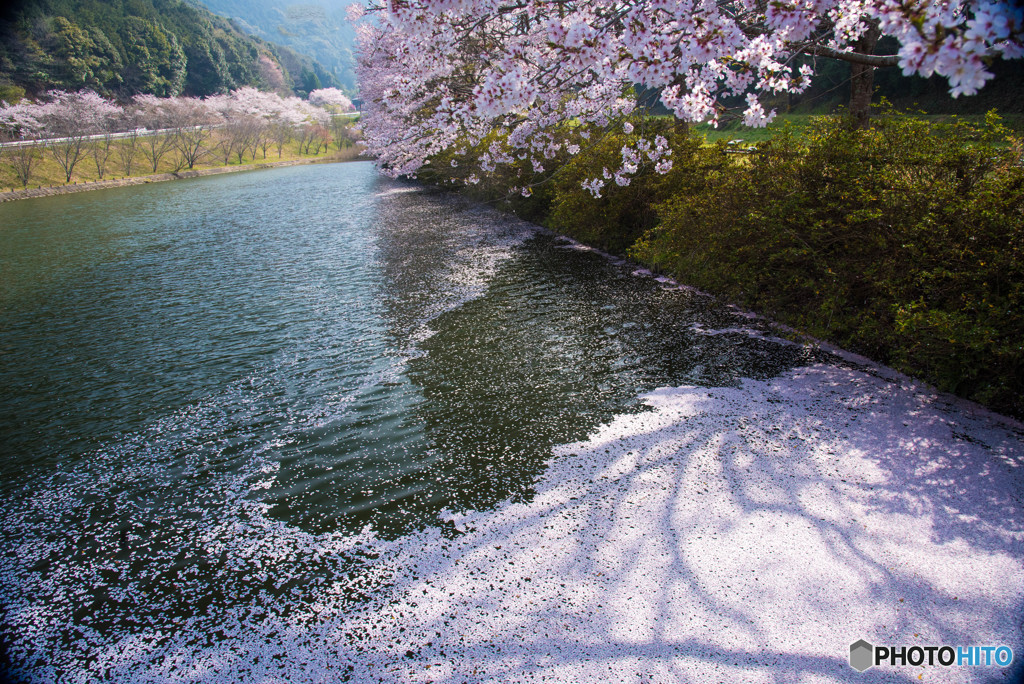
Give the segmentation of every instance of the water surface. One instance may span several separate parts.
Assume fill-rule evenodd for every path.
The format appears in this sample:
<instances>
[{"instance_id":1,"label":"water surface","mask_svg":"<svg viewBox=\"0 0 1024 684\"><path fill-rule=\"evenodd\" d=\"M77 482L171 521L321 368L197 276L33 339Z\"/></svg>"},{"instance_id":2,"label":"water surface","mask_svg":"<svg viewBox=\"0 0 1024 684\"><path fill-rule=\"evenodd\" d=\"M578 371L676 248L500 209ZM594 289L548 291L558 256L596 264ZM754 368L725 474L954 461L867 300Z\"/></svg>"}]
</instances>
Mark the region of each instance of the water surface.
<instances>
[{"instance_id":1,"label":"water surface","mask_svg":"<svg viewBox=\"0 0 1024 684\"><path fill-rule=\"evenodd\" d=\"M206 624L213 643L264 617L311 609L326 586L354 612L387 594L388 578L375 573L373 543L433 527L457 536L446 515L530 498L557 445L580 440L617 415L644 410L637 396L660 385L736 386L744 377L763 380L823 356L802 347L749 332L758 327L708 298L632 272L635 267L586 251L486 207L378 177L369 163L297 167L0 204L0 521L0 597L7 652L15 671L38 681L60 675L85 682L105 675L98 665L133 644L163 645L184 624Z\"/></svg>"}]
</instances>

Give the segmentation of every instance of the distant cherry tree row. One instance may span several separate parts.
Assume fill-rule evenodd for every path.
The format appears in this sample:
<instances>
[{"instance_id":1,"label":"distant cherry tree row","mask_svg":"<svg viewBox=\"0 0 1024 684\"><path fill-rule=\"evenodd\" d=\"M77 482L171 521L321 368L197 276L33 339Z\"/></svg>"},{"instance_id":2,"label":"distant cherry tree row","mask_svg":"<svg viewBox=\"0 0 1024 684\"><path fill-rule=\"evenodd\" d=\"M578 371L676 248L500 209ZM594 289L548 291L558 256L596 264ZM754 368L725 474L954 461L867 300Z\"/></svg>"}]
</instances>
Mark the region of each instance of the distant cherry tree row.
<instances>
[{"instance_id":1,"label":"distant cherry tree row","mask_svg":"<svg viewBox=\"0 0 1024 684\"><path fill-rule=\"evenodd\" d=\"M0 103L0 161L7 161L20 184L28 186L44 153L56 161L69 183L78 164L91 158L99 179L114 171L126 176L140 169L155 173L162 165L176 171L190 169L211 158L226 165L275 150L280 158L285 145L297 140L300 152L317 154L333 142L342 147L356 140L349 115L355 110L350 100L336 88L314 90L307 101L247 87L225 94L205 98L185 97L158 98L152 95L137 95L130 102L118 103L91 92L48 91L38 102Z\"/></svg>"}]
</instances>

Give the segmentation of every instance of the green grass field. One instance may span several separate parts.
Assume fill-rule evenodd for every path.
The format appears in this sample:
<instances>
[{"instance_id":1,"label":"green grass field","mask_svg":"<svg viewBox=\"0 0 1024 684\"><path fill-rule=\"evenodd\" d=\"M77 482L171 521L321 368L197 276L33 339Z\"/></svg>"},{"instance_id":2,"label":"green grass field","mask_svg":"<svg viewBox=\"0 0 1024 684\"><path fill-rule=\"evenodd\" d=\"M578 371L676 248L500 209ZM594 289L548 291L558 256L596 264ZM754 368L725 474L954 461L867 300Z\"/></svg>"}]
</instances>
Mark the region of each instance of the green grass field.
<instances>
[{"instance_id":1,"label":"green grass field","mask_svg":"<svg viewBox=\"0 0 1024 684\"><path fill-rule=\"evenodd\" d=\"M742 145L754 144L770 139L778 132L788 126L794 132L799 135L810 126L812 119L820 115L808 114L779 114L770 125L764 128L751 128L743 125L741 120L734 120L720 125L716 128L708 124L698 124L693 127L697 133L704 136L710 145L720 141L742 140ZM919 114L918 118L935 123L947 124L959 120L977 125L984 124L985 114L957 115L937 115ZM1024 134L1024 114L1006 114L1001 116L1004 125L1016 134Z\"/></svg>"}]
</instances>

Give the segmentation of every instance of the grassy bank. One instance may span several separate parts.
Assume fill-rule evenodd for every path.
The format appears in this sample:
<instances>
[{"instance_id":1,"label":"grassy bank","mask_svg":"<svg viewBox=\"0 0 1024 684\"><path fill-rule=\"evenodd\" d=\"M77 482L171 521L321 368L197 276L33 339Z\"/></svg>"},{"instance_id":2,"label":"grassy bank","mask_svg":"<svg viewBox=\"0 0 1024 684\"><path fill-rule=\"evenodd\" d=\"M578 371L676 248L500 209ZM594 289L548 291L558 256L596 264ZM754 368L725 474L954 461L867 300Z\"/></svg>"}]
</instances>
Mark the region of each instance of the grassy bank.
<instances>
[{"instance_id":1,"label":"grassy bank","mask_svg":"<svg viewBox=\"0 0 1024 684\"><path fill-rule=\"evenodd\" d=\"M765 128L753 129L743 125L741 120L735 118L716 127L709 124L699 124L693 127L694 133L704 137L711 145L720 141L742 140L744 144L754 144L770 140L785 130L794 135L803 136L809 131L816 120L820 119L822 115L802 114L780 114ZM985 125L985 114L951 115L946 114L936 115L918 114L913 117L918 121L934 125L954 124L960 122L976 127ZM1002 124L1013 134L1024 135L1024 114L1007 114L1002 116Z\"/></svg>"},{"instance_id":2,"label":"grassy bank","mask_svg":"<svg viewBox=\"0 0 1024 684\"><path fill-rule=\"evenodd\" d=\"M682 281L818 337L857 351L945 389L1020 418L1024 414L1024 169L1020 165L1024 143L996 117L942 120L915 118L888 112L876 118L870 130L853 130L839 117L805 118L801 126L781 124L758 141L756 154L732 155L723 139L710 145L702 134L662 120L636 121L636 132L606 135L582 155L562 160L559 172L549 178L533 175L523 166L469 190L480 198L495 197L524 178L534 183L532 196L508 198L512 209L553 229L615 253L626 254ZM596 200L580 184L620 164L622 145L635 144L640 134L665 134L673 149L674 168L665 176L643 168L625 188L609 182ZM437 159L426 179L449 184L450 159Z\"/></svg>"},{"instance_id":3,"label":"grassy bank","mask_svg":"<svg viewBox=\"0 0 1024 684\"><path fill-rule=\"evenodd\" d=\"M315 147L305 151L300 141L294 140L283 145L279 155L276 145L242 154L241 159L235 152L225 161L224 155L211 152L202 155L190 170L172 148L159 157L156 170L140 151L136 153L130 164L124 164L118 152L126 143L115 140L111 144L102 178L91 150L86 146L86 152L74 167L70 182L66 181L65 171L49 151L41 148L36 149L28 189L55 188L127 178L141 178L154 175L227 168L246 167L253 164L304 161L345 161L357 158L359 150L353 146L339 148L334 145L314 151ZM26 187L18 177L12 164L13 150L0 150L0 193L22 190Z\"/></svg>"}]
</instances>

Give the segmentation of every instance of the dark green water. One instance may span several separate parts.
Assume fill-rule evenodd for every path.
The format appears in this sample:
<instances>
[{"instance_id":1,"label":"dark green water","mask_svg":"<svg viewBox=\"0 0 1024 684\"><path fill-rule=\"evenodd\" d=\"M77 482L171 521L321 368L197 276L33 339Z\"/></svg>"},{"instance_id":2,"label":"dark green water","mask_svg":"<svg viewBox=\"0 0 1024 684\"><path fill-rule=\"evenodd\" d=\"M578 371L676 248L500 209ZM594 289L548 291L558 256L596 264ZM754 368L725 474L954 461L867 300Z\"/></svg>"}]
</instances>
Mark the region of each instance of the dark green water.
<instances>
[{"instance_id":1,"label":"dark green water","mask_svg":"<svg viewBox=\"0 0 1024 684\"><path fill-rule=\"evenodd\" d=\"M615 414L640 409L636 396L658 385L734 385L741 377L767 378L810 360L806 350L727 329L752 324L702 296L672 289L594 253L571 248L529 226L452 198L381 179L368 163L291 168L3 204L0 208L0 491L3 503L0 585L7 656L18 672L69 673L128 634L274 598L280 611L332 577L353 578L374 554L347 541L365 529L385 539L439 524L442 510L484 509L511 498L528 497L555 445L580 439ZM310 535L330 535L345 551L313 557L289 557L288 544L307 544ZM356 604L381 586L369 581L345 589Z\"/></svg>"}]
</instances>

